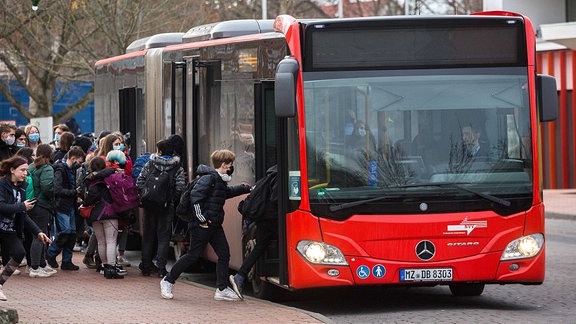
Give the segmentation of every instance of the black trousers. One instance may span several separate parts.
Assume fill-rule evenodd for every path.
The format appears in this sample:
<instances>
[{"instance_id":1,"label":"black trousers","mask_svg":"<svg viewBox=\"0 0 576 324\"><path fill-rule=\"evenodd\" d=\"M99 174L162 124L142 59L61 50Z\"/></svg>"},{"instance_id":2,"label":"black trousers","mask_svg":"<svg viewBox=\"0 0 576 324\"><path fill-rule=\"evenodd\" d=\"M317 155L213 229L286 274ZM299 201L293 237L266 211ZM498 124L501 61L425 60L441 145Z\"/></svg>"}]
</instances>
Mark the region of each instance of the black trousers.
<instances>
[{"instance_id":1,"label":"black trousers","mask_svg":"<svg viewBox=\"0 0 576 324\"><path fill-rule=\"evenodd\" d=\"M210 244L214 250L218 258L216 268L217 282L216 287L222 290L228 286L228 272L230 256L229 246L222 226L203 228L195 225L190 231L190 243L188 252L177 260L171 269L166 278L168 282L174 283L185 269L192 265L199 259L207 244Z\"/></svg>"},{"instance_id":2,"label":"black trousers","mask_svg":"<svg viewBox=\"0 0 576 324\"><path fill-rule=\"evenodd\" d=\"M256 243L252 251L244 260L238 272L241 275L245 278L250 270L258 260L264 253L266 249L270 242L278 236L278 220L264 220L256 223Z\"/></svg>"}]
</instances>

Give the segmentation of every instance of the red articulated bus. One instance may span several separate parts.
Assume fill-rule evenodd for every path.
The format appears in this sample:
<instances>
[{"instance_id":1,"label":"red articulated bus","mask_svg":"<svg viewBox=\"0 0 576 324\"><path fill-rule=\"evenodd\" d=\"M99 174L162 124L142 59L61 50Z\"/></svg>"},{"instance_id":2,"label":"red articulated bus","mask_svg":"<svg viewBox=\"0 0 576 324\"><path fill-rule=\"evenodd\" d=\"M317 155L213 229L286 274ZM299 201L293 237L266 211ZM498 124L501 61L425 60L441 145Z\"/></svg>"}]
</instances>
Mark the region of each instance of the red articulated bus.
<instances>
[{"instance_id":1,"label":"red articulated bus","mask_svg":"<svg viewBox=\"0 0 576 324\"><path fill-rule=\"evenodd\" d=\"M96 63L96 129L118 129L131 134L134 155L153 149L156 140L177 132L186 140L185 168L191 178L198 163L208 164L211 151L228 147L238 155L232 183L255 183L273 163L278 165L280 186L278 241L271 245L251 274L255 296L266 298L276 291L273 286L294 290L317 287L393 285L414 286L448 285L455 296L481 295L486 284L542 284L545 276L545 241L539 123L555 120L557 112L556 79L535 73L535 32L528 18L510 12L487 12L466 16L409 16L300 20L284 15L272 20L236 20L195 27L185 34L172 34L174 42L150 42L125 55L100 61ZM231 247L231 268L238 269L245 254L253 247L254 229L242 233L243 221L236 209L240 197L227 201L225 227Z\"/></svg>"}]
</instances>

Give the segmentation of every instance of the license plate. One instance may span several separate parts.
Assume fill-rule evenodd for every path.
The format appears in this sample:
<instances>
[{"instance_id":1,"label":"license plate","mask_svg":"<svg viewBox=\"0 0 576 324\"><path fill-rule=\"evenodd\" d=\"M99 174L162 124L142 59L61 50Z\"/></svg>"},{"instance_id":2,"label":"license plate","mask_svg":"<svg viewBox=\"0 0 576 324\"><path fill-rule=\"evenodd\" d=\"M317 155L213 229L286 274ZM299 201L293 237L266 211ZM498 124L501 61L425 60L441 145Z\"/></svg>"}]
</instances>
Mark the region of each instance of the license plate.
<instances>
[{"instance_id":1,"label":"license plate","mask_svg":"<svg viewBox=\"0 0 576 324\"><path fill-rule=\"evenodd\" d=\"M400 281L449 281L453 280L453 272L451 268L423 268L419 269L400 269Z\"/></svg>"}]
</instances>

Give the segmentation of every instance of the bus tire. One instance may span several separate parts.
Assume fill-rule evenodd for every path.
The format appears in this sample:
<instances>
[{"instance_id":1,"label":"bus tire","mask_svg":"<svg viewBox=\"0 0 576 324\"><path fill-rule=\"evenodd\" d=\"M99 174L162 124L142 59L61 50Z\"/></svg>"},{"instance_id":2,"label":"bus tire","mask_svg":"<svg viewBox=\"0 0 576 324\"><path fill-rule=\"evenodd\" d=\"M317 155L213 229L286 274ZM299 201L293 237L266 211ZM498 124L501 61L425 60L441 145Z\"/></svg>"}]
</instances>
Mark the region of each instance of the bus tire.
<instances>
[{"instance_id":1,"label":"bus tire","mask_svg":"<svg viewBox=\"0 0 576 324\"><path fill-rule=\"evenodd\" d=\"M458 283L456 284L450 284L449 287L451 292L453 296L458 297L463 297L480 296L483 292L485 284L481 283Z\"/></svg>"}]
</instances>

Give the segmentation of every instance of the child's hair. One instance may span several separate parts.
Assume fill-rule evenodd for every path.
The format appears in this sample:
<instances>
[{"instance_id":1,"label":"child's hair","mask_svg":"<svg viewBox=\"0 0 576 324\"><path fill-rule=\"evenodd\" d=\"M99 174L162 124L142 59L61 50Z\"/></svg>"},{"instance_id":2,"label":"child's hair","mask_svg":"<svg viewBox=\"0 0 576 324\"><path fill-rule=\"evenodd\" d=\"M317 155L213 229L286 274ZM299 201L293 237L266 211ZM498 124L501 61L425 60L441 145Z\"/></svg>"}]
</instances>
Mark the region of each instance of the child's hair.
<instances>
[{"instance_id":1,"label":"child's hair","mask_svg":"<svg viewBox=\"0 0 576 324\"><path fill-rule=\"evenodd\" d=\"M85 159L86 155L80 146L72 146L68 152L68 158L78 157L84 159Z\"/></svg>"},{"instance_id":2,"label":"child's hair","mask_svg":"<svg viewBox=\"0 0 576 324\"><path fill-rule=\"evenodd\" d=\"M25 157L24 157L17 155L15 155L10 158L7 159L0 162L0 176L9 177L11 174L11 169L20 167L20 166L24 164L28 164L28 162Z\"/></svg>"},{"instance_id":3,"label":"child's hair","mask_svg":"<svg viewBox=\"0 0 576 324\"><path fill-rule=\"evenodd\" d=\"M58 147L63 151L68 151L72 145L75 139L75 135L71 132L65 131L60 135L60 139L58 142Z\"/></svg>"},{"instance_id":4,"label":"child's hair","mask_svg":"<svg viewBox=\"0 0 576 324\"><path fill-rule=\"evenodd\" d=\"M52 147L48 144L39 144L36 150L36 157L34 161L34 164L37 169L41 166L45 164L44 158L48 158L48 159L52 156L53 152L53 151ZM49 163L49 161L46 162L47 163Z\"/></svg>"},{"instance_id":5,"label":"child's hair","mask_svg":"<svg viewBox=\"0 0 576 324\"><path fill-rule=\"evenodd\" d=\"M106 163L104 159L99 156L95 156L95 157L91 159L89 163L89 167L91 172L97 172L103 170L105 167L106 169Z\"/></svg>"},{"instance_id":6,"label":"child's hair","mask_svg":"<svg viewBox=\"0 0 576 324\"><path fill-rule=\"evenodd\" d=\"M224 163L230 163L234 162L235 158L235 154L231 151L226 149L221 149L223 150L217 150L212 153L210 159L211 157L212 166L215 168L219 168Z\"/></svg>"},{"instance_id":7,"label":"child's hair","mask_svg":"<svg viewBox=\"0 0 576 324\"><path fill-rule=\"evenodd\" d=\"M174 154L174 147L172 141L171 141L167 139L164 139L157 142L156 146L158 150L158 151L162 153L162 155L173 156Z\"/></svg>"},{"instance_id":8,"label":"child's hair","mask_svg":"<svg viewBox=\"0 0 576 324\"><path fill-rule=\"evenodd\" d=\"M27 159L29 165L30 164L33 162L32 154L33 156L33 149L29 147L22 147L17 151L16 155L21 156Z\"/></svg>"},{"instance_id":9,"label":"child's hair","mask_svg":"<svg viewBox=\"0 0 576 324\"><path fill-rule=\"evenodd\" d=\"M99 141L98 146L98 150L94 153L97 155L102 157L103 156L105 157L109 152L113 150L113 142L117 140L118 136L114 134L108 134Z\"/></svg>"}]
</instances>

